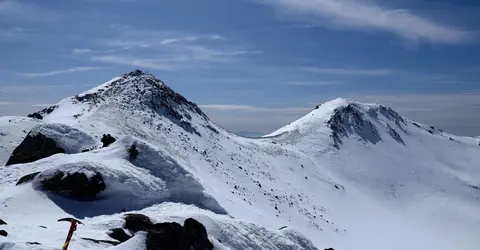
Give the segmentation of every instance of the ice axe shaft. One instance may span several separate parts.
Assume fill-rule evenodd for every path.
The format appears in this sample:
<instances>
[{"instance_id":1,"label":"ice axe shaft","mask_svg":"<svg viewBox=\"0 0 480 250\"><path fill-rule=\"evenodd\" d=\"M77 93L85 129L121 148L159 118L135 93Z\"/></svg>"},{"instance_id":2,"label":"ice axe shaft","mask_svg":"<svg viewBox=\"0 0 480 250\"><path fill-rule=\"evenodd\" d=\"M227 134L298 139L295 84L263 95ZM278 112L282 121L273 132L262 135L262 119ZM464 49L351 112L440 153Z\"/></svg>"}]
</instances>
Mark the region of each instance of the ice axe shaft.
<instances>
[{"instance_id":1,"label":"ice axe shaft","mask_svg":"<svg viewBox=\"0 0 480 250\"><path fill-rule=\"evenodd\" d=\"M67 250L71 239L73 235L77 228L77 224L83 224L82 222L74 218L61 218L63 219L59 219L58 222L65 221L69 222L71 223L69 231L65 242L62 248L62 250Z\"/></svg>"}]
</instances>

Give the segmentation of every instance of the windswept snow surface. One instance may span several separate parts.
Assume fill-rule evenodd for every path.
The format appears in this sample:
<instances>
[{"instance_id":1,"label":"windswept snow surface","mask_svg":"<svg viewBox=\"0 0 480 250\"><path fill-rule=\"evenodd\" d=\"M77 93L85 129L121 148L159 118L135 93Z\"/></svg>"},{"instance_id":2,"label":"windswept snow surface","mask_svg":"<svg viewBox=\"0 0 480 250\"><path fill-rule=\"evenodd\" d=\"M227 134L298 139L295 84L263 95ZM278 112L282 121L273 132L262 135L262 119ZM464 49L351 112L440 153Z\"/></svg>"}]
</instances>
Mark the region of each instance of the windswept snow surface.
<instances>
[{"instance_id":1,"label":"windswept snow surface","mask_svg":"<svg viewBox=\"0 0 480 250\"><path fill-rule=\"evenodd\" d=\"M58 146L64 149L66 154L79 153L85 149L89 149L95 147L99 142L84 132L66 125L62 124L49 123L47 124L40 124L32 128L29 134L30 135L34 136L40 133L55 141Z\"/></svg>"},{"instance_id":2,"label":"windswept snow surface","mask_svg":"<svg viewBox=\"0 0 480 250\"><path fill-rule=\"evenodd\" d=\"M141 212L157 220L182 222L185 218L194 217L204 224L216 249L313 249L307 236L318 249L332 247L336 249L478 249L480 242L480 149L477 139L455 136L402 117L389 108L375 104L364 104L344 99L337 99L320 105L304 117L262 138L245 138L227 132L215 124L194 104L173 91L150 74L135 71L116 78L98 87L76 96L65 99L51 109L41 122L47 128L51 123L68 125L69 131L82 131L69 134L82 140L87 135L99 142L102 135L108 133L118 139L110 147L77 154L58 154L32 163L8 166L2 170L0 184L0 219L7 221L8 238L2 239L24 247L27 241L39 241L43 246L28 245L29 249L53 249L61 246L67 226L54 222L60 217L73 216L83 219L86 225L79 228L71 245L72 249L104 249L108 246L85 241L79 238L109 239L105 233L110 229L121 226L121 209ZM104 177L107 188L95 202L79 203L35 188L38 179L25 185L14 186L19 177L41 170L39 178L57 170L93 173L100 172ZM135 144L139 152L138 159L130 159L127 150ZM141 244L141 235L124 244ZM22 127L31 128L35 123L27 119ZM9 128L10 133L18 133L18 145L24 135ZM31 239L25 238L25 232L35 236ZM47 231L37 225L49 226ZM126 249L122 243L116 249Z\"/></svg>"}]
</instances>

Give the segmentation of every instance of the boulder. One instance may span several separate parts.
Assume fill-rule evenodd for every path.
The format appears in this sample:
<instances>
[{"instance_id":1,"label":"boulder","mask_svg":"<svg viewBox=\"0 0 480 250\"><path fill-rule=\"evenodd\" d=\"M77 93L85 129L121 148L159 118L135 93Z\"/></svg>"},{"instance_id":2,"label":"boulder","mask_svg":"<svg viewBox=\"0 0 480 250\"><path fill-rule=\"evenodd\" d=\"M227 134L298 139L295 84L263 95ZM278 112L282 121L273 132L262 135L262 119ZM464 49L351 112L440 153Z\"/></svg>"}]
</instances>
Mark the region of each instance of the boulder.
<instances>
[{"instance_id":1,"label":"boulder","mask_svg":"<svg viewBox=\"0 0 480 250\"><path fill-rule=\"evenodd\" d=\"M175 222L167 222L163 223L159 223L155 224L152 228L148 230L146 241L146 250L155 250L159 249L170 250L188 250L192 248L188 247L188 248L184 245L183 236L183 230L181 225Z\"/></svg>"},{"instance_id":2,"label":"boulder","mask_svg":"<svg viewBox=\"0 0 480 250\"><path fill-rule=\"evenodd\" d=\"M0 230L0 236L3 236L5 237L9 234L4 230Z\"/></svg>"},{"instance_id":3,"label":"boulder","mask_svg":"<svg viewBox=\"0 0 480 250\"><path fill-rule=\"evenodd\" d=\"M110 237L123 243L131 238L131 236L127 235L124 230L125 229L119 228L114 228L116 229L112 229L108 234Z\"/></svg>"},{"instance_id":4,"label":"boulder","mask_svg":"<svg viewBox=\"0 0 480 250\"><path fill-rule=\"evenodd\" d=\"M92 175L88 175L84 173L79 172L69 173L65 173L61 171L58 171L53 174L49 176L45 176L39 177L41 186L45 190L63 194L67 194L71 197L77 200L91 200L96 198L96 196L106 188L106 185L101 174L97 173Z\"/></svg>"},{"instance_id":5,"label":"boulder","mask_svg":"<svg viewBox=\"0 0 480 250\"><path fill-rule=\"evenodd\" d=\"M7 223L1 219L0 220L0 225L7 225Z\"/></svg>"},{"instance_id":6,"label":"boulder","mask_svg":"<svg viewBox=\"0 0 480 250\"><path fill-rule=\"evenodd\" d=\"M139 153L137 149L136 145L132 145L129 149L128 151L129 155L129 157L130 161L135 160L137 157Z\"/></svg>"},{"instance_id":7,"label":"boulder","mask_svg":"<svg viewBox=\"0 0 480 250\"><path fill-rule=\"evenodd\" d=\"M28 116L26 117L42 120L43 118L43 117L40 113L36 112L35 112L31 114L26 115Z\"/></svg>"},{"instance_id":8,"label":"boulder","mask_svg":"<svg viewBox=\"0 0 480 250\"><path fill-rule=\"evenodd\" d=\"M206 229L203 224L192 218L189 218L185 220L183 227L184 235L183 240L183 244L188 247L183 249L189 249L193 248L194 249L209 250L213 249L213 244L209 241Z\"/></svg>"},{"instance_id":9,"label":"boulder","mask_svg":"<svg viewBox=\"0 0 480 250\"><path fill-rule=\"evenodd\" d=\"M166 250L213 250L213 244L209 241L207 232L204 226L199 222L192 218L186 219L183 226L175 222L168 222L153 224L148 216L140 214L126 214L124 228L128 229L135 232L142 231L147 232L146 245L148 250L155 250L159 249ZM131 236L126 235L121 239L108 234L113 238L123 242L129 239ZM112 229L111 233L115 232L120 235L126 234L122 229Z\"/></svg>"},{"instance_id":10,"label":"boulder","mask_svg":"<svg viewBox=\"0 0 480 250\"><path fill-rule=\"evenodd\" d=\"M40 174L40 172L34 172L36 173L29 174L24 176L20 178L16 184L16 186L26 183L31 182L34 178Z\"/></svg>"},{"instance_id":11,"label":"boulder","mask_svg":"<svg viewBox=\"0 0 480 250\"><path fill-rule=\"evenodd\" d=\"M103 147L107 147L111 144L115 142L117 140L114 137L109 134L103 134L103 136L101 140L102 144L103 142Z\"/></svg>"},{"instance_id":12,"label":"boulder","mask_svg":"<svg viewBox=\"0 0 480 250\"><path fill-rule=\"evenodd\" d=\"M6 166L16 164L27 163L36 161L53 155L59 153L65 153L65 150L57 145L57 143L52 139L40 133L34 135L29 134L13 152L6 164Z\"/></svg>"},{"instance_id":13,"label":"boulder","mask_svg":"<svg viewBox=\"0 0 480 250\"><path fill-rule=\"evenodd\" d=\"M152 228L153 224L150 219L150 218L144 215L140 214L127 214L125 218L125 221L124 228L131 230L135 232L140 231L148 231L148 229Z\"/></svg>"}]
</instances>

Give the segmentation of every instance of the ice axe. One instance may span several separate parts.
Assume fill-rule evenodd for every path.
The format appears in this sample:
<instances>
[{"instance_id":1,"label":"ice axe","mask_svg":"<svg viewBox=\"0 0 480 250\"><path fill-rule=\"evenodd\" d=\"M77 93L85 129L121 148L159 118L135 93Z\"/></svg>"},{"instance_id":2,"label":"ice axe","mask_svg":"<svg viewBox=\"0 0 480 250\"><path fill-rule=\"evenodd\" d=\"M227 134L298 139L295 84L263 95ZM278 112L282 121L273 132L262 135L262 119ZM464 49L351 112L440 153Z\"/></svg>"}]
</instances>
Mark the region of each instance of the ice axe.
<instances>
[{"instance_id":1,"label":"ice axe","mask_svg":"<svg viewBox=\"0 0 480 250\"><path fill-rule=\"evenodd\" d=\"M71 239L74 232L77 228L77 224L83 224L82 222L74 218L61 218L63 219L59 219L58 222L65 221L69 222L71 223L69 231L65 242L62 248L62 250L67 250L68 247Z\"/></svg>"}]
</instances>

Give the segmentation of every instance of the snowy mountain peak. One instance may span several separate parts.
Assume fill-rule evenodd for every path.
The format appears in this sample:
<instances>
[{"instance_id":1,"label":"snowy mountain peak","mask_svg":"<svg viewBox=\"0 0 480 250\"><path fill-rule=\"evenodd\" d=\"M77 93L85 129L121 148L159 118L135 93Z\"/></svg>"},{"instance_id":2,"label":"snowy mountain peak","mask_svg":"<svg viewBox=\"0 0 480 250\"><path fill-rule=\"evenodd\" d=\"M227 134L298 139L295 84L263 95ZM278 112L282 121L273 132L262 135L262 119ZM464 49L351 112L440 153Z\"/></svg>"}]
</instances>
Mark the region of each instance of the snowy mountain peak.
<instances>
[{"instance_id":1,"label":"snowy mountain peak","mask_svg":"<svg viewBox=\"0 0 480 250\"><path fill-rule=\"evenodd\" d=\"M377 104L368 104L342 98L338 98L318 105L315 109L305 116L294 122L276 131L268 136L275 136L283 134L284 138L291 134L295 134L295 138L299 133L305 136L316 137L328 136L333 142L333 146L339 149L344 140L350 137L354 137L368 143L376 144L378 142L383 140L382 134L386 133L399 143L404 144L401 134L398 131L406 132L405 127L408 121L391 108Z\"/></svg>"},{"instance_id":2,"label":"snowy mountain peak","mask_svg":"<svg viewBox=\"0 0 480 250\"><path fill-rule=\"evenodd\" d=\"M43 110L29 115L30 117L52 121L60 119L74 121L102 113L108 113L107 110L114 113L121 112L123 117L133 116L144 123L154 123L155 117L163 117L168 119L172 122L179 125L189 132L195 131L191 123L193 115L208 123L208 117L199 109L197 105L189 101L181 95L174 91L152 74L140 70L136 70L129 73L124 74L96 87L75 96L64 99L59 103Z\"/></svg>"}]
</instances>

